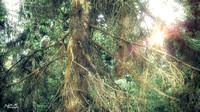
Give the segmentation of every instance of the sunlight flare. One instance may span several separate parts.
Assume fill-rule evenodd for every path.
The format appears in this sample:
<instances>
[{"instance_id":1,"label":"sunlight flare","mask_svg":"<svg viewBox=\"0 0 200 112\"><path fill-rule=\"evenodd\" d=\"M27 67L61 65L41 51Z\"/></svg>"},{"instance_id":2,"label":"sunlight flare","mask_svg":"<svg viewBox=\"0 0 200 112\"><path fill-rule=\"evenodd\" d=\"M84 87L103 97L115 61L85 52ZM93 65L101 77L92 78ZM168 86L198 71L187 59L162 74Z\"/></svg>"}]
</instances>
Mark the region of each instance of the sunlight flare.
<instances>
[{"instance_id":1,"label":"sunlight flare","mask_svg":"<svg viewBox=\"0 0 200 112\"><path fill-rule=\"evenodd\" d=\"M176 24L178 20L179 22L184 21L186 16L184 12L184 7L182 6L178 3L173 0L149 0L149 12L151 12L154 17L158 18L162 21L161 23L158 23L148 16L144 17L144 22L141 23L141 26L146 29L151 29L150 36L148 39L148 44L152 46L161 47L165 46L164 45L164 38L174 35L176 35L176 33L178 33L177 29L173 28L174 24ZM164 25L161 25L161 24L163 21Z\"/></svg>"},{"instance_id":2,"label":"sunlight flare","mask_svg":"<svg viewBox=\"0 0 200 112\"><path fill-rule=\"evenodd\" d=\"M150 38L150 45L155 45L161 47L163 47L163 43L165 35L164 31L165 32L163 29L162 30L160 26L156 26L153 30L152 34Z\"/></svg>"},{"instance_id":3,"label":"sunlight flare","mask_svg":"<svg viewBox=\"0 0 200 112\"><path fill-rule=\"evenodd\" d=\"M166 21L164 22L168 25L172 23L175 23L177 20L180 21L184 20L185 17L184 8L179 4L173 0L150 0L149 4L150 10L153 14L155 16L161 18L161 20Z\"/></svg>"}]
</instances>

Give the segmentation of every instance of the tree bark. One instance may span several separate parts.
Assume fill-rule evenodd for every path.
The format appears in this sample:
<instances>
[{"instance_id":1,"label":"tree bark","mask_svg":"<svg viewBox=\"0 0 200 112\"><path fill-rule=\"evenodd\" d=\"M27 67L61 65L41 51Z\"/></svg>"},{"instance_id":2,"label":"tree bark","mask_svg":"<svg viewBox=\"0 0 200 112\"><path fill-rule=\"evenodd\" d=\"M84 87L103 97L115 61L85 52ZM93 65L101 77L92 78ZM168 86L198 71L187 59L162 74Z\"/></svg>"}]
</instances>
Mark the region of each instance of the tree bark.
<instances>
[{"instance_id":1,"label":"tree bark","mask_svg":"<svg viewBox=\"0 0 200 112\"><path fill-rule=\"evenodd\" d=\"M89 54L92 54L92 49L91 49L89 41L88 41L91 36L91 32L89 27L90 21L90 13L91 11L90 0L73 0L72 3L71 15L70 20L70 37L67 49L67 64L65 78L65 84L64 88L65 102L64 106L66 111L73 112L87 111L86 110L88 105L89 105L87 101L88 97L88 90L87 75L89 71L93 71L92 67L91 66L91 62L90 58L88 58Z\"/></svg>"},{"instance_id":2,"label":"tree bark","mask_svg":"<svg viewBox=\"0 0 200 112\"><path fill-rule=\"evenodd\" d=\"M121 63L125 62L130 54L129 55L130 51L129 52L131 45L126 45L128 44L122 41L119 41L118 44L118 52L119 62L117 64L117 78L121 78L122 77L124 73L124 69L122 64ZM122 15L121 16L121 17L119 21L119 34L118 32L119 37L125 40L127 40L128 36L130 23L130 19L128 15L124 14Z\"/></svg>"}]
</instances>

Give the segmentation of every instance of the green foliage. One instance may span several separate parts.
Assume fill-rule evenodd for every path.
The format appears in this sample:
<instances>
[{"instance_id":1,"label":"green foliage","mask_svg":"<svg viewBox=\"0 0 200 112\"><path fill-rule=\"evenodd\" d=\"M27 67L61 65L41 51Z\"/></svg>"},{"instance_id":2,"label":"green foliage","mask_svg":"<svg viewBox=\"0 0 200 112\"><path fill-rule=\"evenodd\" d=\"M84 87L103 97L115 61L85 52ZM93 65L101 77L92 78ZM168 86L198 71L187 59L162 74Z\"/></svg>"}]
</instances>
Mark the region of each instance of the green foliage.
<instances>
[{"instance_id":1,"label":"green foliage","mask_svg":"<svg viewBox=\"0 0 200 112\"><path fill-rule=\"evenodd\" d=\"M200 51L200 39L191 38L187 37L189 38L184 38L185 42L193 49L197 51ZM197 31L197 33L198 33L198 32ZM199 36L198 35L198 37L199 37Z\"/></svg>"},{"instance_id":2,"label":"green foliage","mask_svg":"<svg viewBox=\"0 0 200 112\"><path fill-rule=\"evenodd\" d=\"M51 44L54 42L64 34L64 27L66 31L69 28L65 26L70 23L67 17L65 16L69 14L69 8L65 8L59 11L59 8L54 8L59 6L66 7L70 7L68 2L64 2L59 1L59 3L54 1L57 5L57 6L52 5L53 1L43 1L33 2L27 0L24 6L24 10L21 10L24 16L25 22L27 24L22 24L19 26L23 27L23 32L18 35L14 35L16 39L6 42L5 39L1 38L0 43L1 50L0 53L1 57L0 61L1 71L0 69L1 79L1 84L0 88L2 88L6 85L17 82L26 77L39 68L43 66L50 61L50 60L56 52L59 47L63 44L62 42L53 47L48 49L44 51L44 56L41 51L36 52L38 53L33 54L35 51L40 50L40 41L44 35L49 35L51 38ZM5 107L4 106L8 104L12 104L16 103L21 111L31 111L36 108L39 111L46 111L50 104L53 99L57 99L50 107L53 112L58 109L54 107L60 107L61 102L59 100L57 92L58 88L62 85L63 76L65 67L66 66L65 61L55 61L51 66L45 67L29 77L24 81L20 82L20 84L14 85L11 89L7 88L0 92L1 99L1 103L0 105L1 111L8 111L13 110ZM1 20L7 20L5 12L3 16L3 10L6 10L1 8ZM50 9L46 10L50 12L45 14L45 9L43 10L39 10L42 8L49 7ZM18 31L14 28L9 30L12 34ZM4 29L0 33L8 31L9 27ZM33 6L40 7L39 9L34 9ZM55 57L58 57L64 52L59 52L59 55ZM52 14L51 12L51 8L55 9ZM61 13L56 16L56 15L57 12ZM7 63L9 58L10 63ZM12 23L16 25L19 23ZM4 34L6 39L6 34ZM8 57L12 57L11 59ZM9 65L9 67L5 67ZM61 24L66 23L68 24Z\"/></svg>"},{"instance_id":3,"label":"green foliage","mask_svg":"<svg viewBox=\"0 0 200 112\"><path fill-rule=\"evenodd\" d=\"M0 37L0 81L2 82L0 86L0 111L10 111L4 104L17 103L21 111L32 111L35 109L40 112L47 111L54 111L62 109L62 105L65 99L62 91L67 59L63 58L50 62L54 59L67 54L66 53L68 38L44 50L40 50L40 41L44 35L50 36L50 44L55 43L59 38L63 36L70 27L71 1L57 0L26 0L24 6L24 10L20 10L24 17L24 24L18 25L23 28L23 33L17 34L16 28L4 25L7 21L5 8L0 1L0 29L0 33L4 38ZM137 56L132 56L128 62L124 62L126 70L131 72L126 72L124 78L116 80L117 59L104 50L91 44L91 47L96 50L96 54L89 54L96 59L95 61L103 68L97 68L96 74L88 77L88 97L87 101L90 109L94 111L104 110L108 111L113 109L124 111L170 112L195 110L200 104L200 93L199 72L188 68L176 62L172 59L146 48L139 51L136 50ZM127 0L123 1L110 1L104 0L101 2L94 0L90 3L84 3L83 7L86 11L93 10L91 18L92 23L96 24L105 30L108 30L117 35L119 27L118 23L123 14L133 15L131 19L134 25L126 32L128 37L127 40L131 42L136 42L140 44L142 42L141 37L149 35L150 30L141 28L142 19L138 19L138 17L143 18L146 12L139 5L145 6L147 1L145 2ZM200 56L199 58L200 44L200 33L198 29L200 25L197 21L200 16L194 14L196 6L188 1L184 1L188 18L187 25L182 25L182 37L177 39L172 38L166 41L167 49L175 58L182 59L199 68ZM91 29L92 39L110 51L116 56L118 55L118 40L115 39L98 30ZM6 41L11 34L16 38L10 41ZM14 84L9 87L5 86L10 84ZM178 98L175 100L170 97ZM12 83L18 82L18 85ZM98 17L101 14L102 18ZM190 27L190 24L195 26ZM187 105L192 107L185 107ZM116 109L117 106L121 108ZM196 24L191 24L191 22ZM16 25L17 23L12 23Z\"/></svg>"},{"instance_id":4,"label":"green foliage","mask_svg":"<svg viewBox=\"0 0 200 112\"><path fill-rule=\"evenodd\" d=\"M5 24L7 20L6 15L6 11L4 7L5 7L3 3L1 1L0 4L0 29L1 31L4 27L5 29Z\"/></svg>"},{"instance_id":5,"label":"green foliage","mask_svg":"<svg viewBox=\"0 0 200 112\"><path fill-rule=\"evenodd\" d=\"M112 51L113 53L114 51L117 55L117 52L115 50L117 46L117 42L108 36L106 36L102 33L98 31L95 31L93 35L94 35L93 38L93 39L99 43L103 46ZM112 56L105 51L101 49L100 48L99 54L100 52L101 60L103 60L103 62L105 66L107 72L112 73L114 72L114 68L116 67L112 66L116 64L114 63L116 63Z\"/></svg>"}]
</instances>

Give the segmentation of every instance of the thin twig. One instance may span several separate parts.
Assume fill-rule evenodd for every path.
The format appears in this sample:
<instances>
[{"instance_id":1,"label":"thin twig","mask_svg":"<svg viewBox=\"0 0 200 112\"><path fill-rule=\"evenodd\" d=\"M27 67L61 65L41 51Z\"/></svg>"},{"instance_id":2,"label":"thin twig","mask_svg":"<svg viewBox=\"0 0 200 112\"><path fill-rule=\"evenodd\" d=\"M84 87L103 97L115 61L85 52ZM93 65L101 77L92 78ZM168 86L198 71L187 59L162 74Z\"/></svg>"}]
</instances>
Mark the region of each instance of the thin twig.
<instances>
[{"instance_id":1,"label":"thin twig","mask_svg":"<svg viewBox=\"0 0 200 112\"><path fill-rule=\"evenodd\" d=\"M59 94L64 83L62 82L58 89L57 90L56 95L55 93L54 97L49 104L48 108L47 108L46 112L48 112L53 104L57 99L59 97L58 94Z\"/></svg>"}]
</instances>

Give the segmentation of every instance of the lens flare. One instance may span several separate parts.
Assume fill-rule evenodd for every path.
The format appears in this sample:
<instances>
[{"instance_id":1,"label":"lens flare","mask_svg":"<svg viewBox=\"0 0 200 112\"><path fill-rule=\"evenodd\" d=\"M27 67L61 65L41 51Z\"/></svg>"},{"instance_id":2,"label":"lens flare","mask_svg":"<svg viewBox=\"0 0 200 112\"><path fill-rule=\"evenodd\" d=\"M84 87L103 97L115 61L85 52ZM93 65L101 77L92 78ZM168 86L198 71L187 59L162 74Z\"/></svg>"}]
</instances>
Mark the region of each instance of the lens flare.
<instances>
[{"instance_id":1,"label":"lens flare","mask_svg":"<svg viewBox=\"0 0 200 112\"><path fill-rule=\"evenodd\" d=\"M150 38L150 45L152 45L153 47L153 45L161 47L163 47L163 43L165 35L164 30L161 30L161 27L157 26L156 29L155 27L152 33L152 36Z\"/></svg>"}]
</instances>

